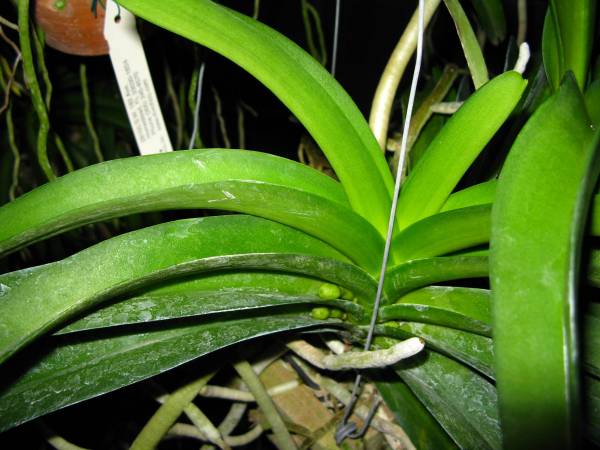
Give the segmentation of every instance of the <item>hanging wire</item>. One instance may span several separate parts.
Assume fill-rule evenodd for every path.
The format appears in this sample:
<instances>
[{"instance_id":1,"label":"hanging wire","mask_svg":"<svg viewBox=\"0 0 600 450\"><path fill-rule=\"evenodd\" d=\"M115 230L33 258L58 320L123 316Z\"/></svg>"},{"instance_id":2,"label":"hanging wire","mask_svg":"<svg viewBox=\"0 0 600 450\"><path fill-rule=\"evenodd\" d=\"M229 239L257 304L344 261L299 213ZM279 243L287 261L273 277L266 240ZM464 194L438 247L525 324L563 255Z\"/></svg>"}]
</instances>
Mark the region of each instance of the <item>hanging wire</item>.
<instances>
[{"instance_id":1,"label":"hanging wire","mask_svg":"<svg viewBox=\"0 0 600 450\"><path fill-rule=\"evenodd\" d=\"M407 144L415 97L422 61L424 25L424 0L419 0L419 15L417 48L415 64L411 85L402 139L394 192L389 218L388 227L378 286L369 328L364 350L368 351L371 347L385 280L385 273L387 268L397 207L397 203L406 162ZM362 376L359 372L355 379L351 401L347 404L342 422L336 432L336 441L339 446L348 437L354 439L362 437L368 426L369 421L358 431L356 424L348 421L359 397ZM377 401L371 408L374 415L377 405Z\"/></svg>"},{"instance_id":2,"label":"hanging wire","mask_svg":"<svg viewBox=\"0 0 600 450\"><path fill-rule=\"evenodd\" d=\"M196 137L198 133L199 125L200 106L202 97L203 83L204 74L205 68L205 62L202 63L199 69L198 80L196 95L196 99L194 112L193 123L193 127L191 136L188 148L194 148Z\"/></svg>"},{"instance_id":3,"label":"hanging wire","mask_svg":"<svg viewBox=\"0 0 600 450\"><path fill-rule=\"evenodd\" d=\"M335 18L334 27L334 36L332 54L332 60L331 73L334 78L336 73L337 59L338 44L339 32L340 10L341 5L340 4L340 0L336 0Z\"/></svg>"}]
</instances>

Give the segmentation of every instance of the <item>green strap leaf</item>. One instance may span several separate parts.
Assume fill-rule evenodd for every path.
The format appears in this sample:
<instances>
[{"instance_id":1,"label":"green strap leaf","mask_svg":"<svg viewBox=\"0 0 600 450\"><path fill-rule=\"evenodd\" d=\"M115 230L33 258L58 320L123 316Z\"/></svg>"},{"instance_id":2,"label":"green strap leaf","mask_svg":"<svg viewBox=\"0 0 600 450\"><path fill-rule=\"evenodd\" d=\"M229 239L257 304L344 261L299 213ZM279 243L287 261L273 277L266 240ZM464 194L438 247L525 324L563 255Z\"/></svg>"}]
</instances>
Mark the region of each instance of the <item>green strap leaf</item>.
<instances>
[{"instance_id":1,"label":"green strap leaf","mask_svg":"<svg viewBox=\"0 0 600 450\"><path fill-rule=\"evenodd\" d=\"M184 279L172 280L138 293L131 298L119 299L104 305L54 333L63 334L77 331L121 325L165 320L182 317L265 308L271 306L303 303L310 298L319 298L318 294L323 281L305 276L284 273L237 270L233 271L205 273ZM0 283L2 283L5 276L0 276Z\"/></svg>"},{"instance_id":2,"label":"green strap leaf","mask_svg":"<svg viewBox=\"0 0 600 450\"><path fill-rule=\"evenodd\" d=\"M559 66L560 70L558 75L561 79L568 70L573 72L578 85L582 89L586 84L593 40L596 4L596 0L550 0L549 14L554 26L553 30L557 44ZM551 80L556 88L559 80Z\"/></svg>"},{"instance_id":3,"label":"green strap leaf","mask_svg":"<svg viewBox=\"0 0 600 450\"><path fill-rule=\"evenodd\" d=\"M579 407L577 329L575 321L578 269L581 243L588 205L600 166L600 148L597 137L592 143L593 134L582 97L573 78L567 77L557 93L541 106L524 127L514 143L500 176L493 212L490 257L490 275L493 299L495 361L501 413L504 445L508 448L577 448L578 411Z\"/></svg>"},{"instance_id":4,"label":"green strap leaf","mask_svg":"<svg viewBox=\"0 0 600 450\"><path fill-rule=\"evenodd\" d=\"M420 337L425 340L427 347L438 352L453 358L471 367L492 379L494 378L492 340L491 338L463 331L435 325L411 322L390 322L377 329L379 333L399 339L405 339L415 336Z\"/></svg>"},{"instance_id":5,"label":"green strap leaf","mask_svg":"<svg viewBox=\"0 0 600 450\"><path fill-rule=\"evenodd\" d=\"M488 277L488 258L484 256L448 256L446 257L437 257L411 261L392 268L387 272L384 291L389 299L394 300L413 290L433 284L445 281L484 277Z\"/></svg>"},{"instance_id":6,"label":"green strap leaf","mask_svg":"<svg viewBox=\"0 0 600 450\"><path fill-rule=\"evenodd\" d=\"M428 323L456 329L491 337L491 315L490 292L484 289L465 288L450 286L432 286L413 291L400 298L397 303L381 307L379 316L381 321L397 320Z\"/></svg>"},{"instance_id":7,"label":"green strap leaf","mask_svg":"<svg viewBox=\"0 0 600 450\"><path fill-rule=\"evenodd\" d=\"M135 14L159 26L205 46L225 56L252 74L275 94L296 116L315 139L327 157L341 182L354 210L365 218L384 236L387 225L393 184L388 166L364 118L349 96L322 66L298 46L274 30L257 21L208 0L182 0L170 4L167 11L162 0L125 0L119 3Z\"/></svg>"},{"instance_id":8,"label":"green strap leaf","mask_svg":"<svg viewBox=\"0 0 600 450\"><path fill-rule=\"evenodd\" d=\"M284 330L294 330L308 327L320 323L306 316L295 314L249 317L246 311L245 318L223 318L176 326L171 324L137 333L129 329L102 334L97 331L92 335L52 338L44 356L30 367L21 367L16 360L2 371L5 378L19 374L10 384L2 383L5 387L0 395L0 432L53 411L143 380L234 343Z\"/></svg>"},{"instance_id":9,"label":"green strap leaf","mask_svg":"<svg viewBox=\"0 0 600 450\"><path fill-rule=\"evenodd\" d=\"M549 83L553 90L558 89L563 72L562 67L563 63L562 58L562 43L556 29L556 24L550 6L545 17L542 38L542 53L545 73Z\"/></svg>"},{"instance_id":10,"label":"green strap leaf","mask_svg":"<svg viewBox=\"0 0 600 450\"><path fill-rule=\"evenodd\" d=\"M442 211L447 211L479 205L491 205L494 201L497 183L496 179L490 181L474 185L470 187L452 194L442 209ZM593 202L591 206L590 222L588 233L593 236L600 236L600 195L596 194L593 198Z\"/></svg>"},{"instance_id":11,"label":"green strap leaf","mask_svg":"<svg viewBox=\"0 0 600 450\"><path fill-rule=\"evenodd\" d=\"M339 300L322 300L319 296L296 295L269 293L247 289L238 289L229 291L197 291L183 292L178 294L146 295L135 297L107 306L80 319L53 334L57 335L93 329L144 323L229 312L249 311L262 310L266 314L276 312L280 309L291 305L314 304L320 304L346 311L359 318L363 318L363 309L359 306L352 302Z\"/></svg>"},{"instance_id":12,"label":"green strap leaf","mask_svg":"<svg viewBox=\"0 0 600 450\"><path fill-rule=\"evenodd\" d=\"M527 83L517 72L509 71L491 80L474 93L448 121L430 145L404 183L398 202L398 219L401 230L423 218L439 212L448 197L472 163L507 118L516 105L525 89Z\"/></svg>"},{"instance_id":13,"label":"green strap leaf","mask_svg":"<svg viewBox=\"0 0 600 450\"><path fill-rule=\"evenodd\" d=\"M474 185L456 192L452 193L442 207L441 212L473 206L493 203L495 196L497 183L496 178L488 181Z\"/></svg>"},{"instance_id":14,"label":"green strap leaf","mask_svg":"<svg viewBox=\"0 0 600 450\"><path fill-rule=\"evenodd\" d=\"M425 218L411 225L395 236L392 246L396 262L404 262L409 260L442 255L489 242L491 205L481 205L468 207L440 213Z\"/></svg>"},{"instance_id":15,"label":"green strap leaf","mask_svg":"<svg viewBox=\"0 0 600 450\"><path fill-rule=\"evenodd\" d=\"M290 201L285 198L286 188L295 191L289 194L306 198L306 202L315 204L314 196L322 197L330 208L338 208L342 214L348 204L340 185L330 178L306 166L281 158L256 152L218 149L197 150L173 152L114 160L84 168L37 188L0 209L0 254L5 254L33 242L82 225L128 214L166 209L197 208L217 208L237 211L252 210L253 214L269 215L268 210L284 203L288 210ZM267 195L272 203L267 205L260 195ZM293 221L294 212L292 208L286 221ZM283 195L279 202L272 199L273 195ZM283 217L282 212L273 214ZM268 188L273 189L269 195Z\"/></svg>"},{"instance_id":16,"label":"green strap leaf","mask_svg":"<svg viewBox=\"0 0 600 450\"><path fill-rule=\"evenodd\" d=\"M479 42L463 9L458 0L443 0L454 22L473 82L475 89L479 89L483 85L489 80L488 72Z\"/></svg>"},{"instance_id":17,"label":"green strap leaf","mask_svg":"<svg viewBox=\"0 0 600 450\"><path fill-rule=\"evenodd\" d=\"M457 444L461 448L484 449L500 449L502 445L497 409L497 397L495 387L482 376L453 360L431 351L427 351L418 356L394 367L399 376Z\"/></svg>"},{"instance_id":18,"label":"green strap leaf","mask_svg":"<svg viewBox=\"0 0 600 450\"><path fill-rule=\"evenodd\" d=\"M0 308L0 361L4 360L35 338L77 314L112 297L151 283L192 273L226 267L235 267L235 258L227 256L242 255L245 266L269 266L267 258L247 258L243 254L266 253L295 253L344 260L342 256L326 244L299 231L264 219L234 215L185 220L166 223L121 235L93 246L57 263L48 265L34 271L14 286L4 290ZM298 272L314 262L299 255L296 262Z\"/></svg>"}]
</instances>

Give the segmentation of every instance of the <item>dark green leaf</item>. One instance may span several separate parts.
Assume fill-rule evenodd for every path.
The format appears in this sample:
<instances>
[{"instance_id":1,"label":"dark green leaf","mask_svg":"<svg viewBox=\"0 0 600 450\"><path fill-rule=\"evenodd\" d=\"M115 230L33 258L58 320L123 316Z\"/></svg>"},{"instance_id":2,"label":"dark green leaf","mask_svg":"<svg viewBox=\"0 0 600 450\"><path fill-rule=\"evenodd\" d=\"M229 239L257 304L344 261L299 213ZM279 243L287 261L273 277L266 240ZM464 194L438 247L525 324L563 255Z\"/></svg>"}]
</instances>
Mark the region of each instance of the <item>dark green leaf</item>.
<instances>
[{"instance_id":1,"label":"dark green leaf","mask_svg":"<svg viewBox=\"0 0 600 450\"><path fill-rule=\"evenodd\" d=\"M85 330L103 328L131 324L136 324L196 316L204 316L217 313L262 310L264 315L278 312L277 307L305 304L318 304L347 311L362 319L362 308L351 302L334 300L322 300L319 296L296 295L259 291L255 289L249 289L231 288L229 284L226 288L218 291L193 291L168 294L148 294L118 302L91 313L58 331L55 335Z\"/></svg>"},{"instance_id":2,"label":"dark green leaf","mask_svg":"<svg viewBox=\"0 0 600 450\"><path fill-rule=\"evenodd\" d=\"M383 306L379 313L380 321L397 320L430 323L447 327L454 328L491 337L491 313L490 294L488 290L482 289L439 286L431 286L411 292L400 298L396 304Z\"/></svg>"},{"instance_id":3,"label":"dark green leaf","mask_svg":"<svg viewBox=\"0 0 600 450\"><path fill-rule=\"evenodd\" d=\"M74 336L74 338L51 338L47 344L51 344L44 356L21 374L0 393L0 430L4 430L53 411L137 382L234 343L284 330L304 328L319 323L312 319L295 314L241 319L192 322L183 326L170 325L142 332L126 330L119 334ZM9 371L5 368L2 374L7 375Z\"/></svg>"},{"instance_id":4,"label":"dark green leaf","mask_svg":"<svg viewBox=\"0 0 600 450\"><path fill-rule=\"evenodd\" d=\"M598 140L592 141L593 134L582 97L573 78L568 76L557 93L541 106L524 127L514 143L500 176L493 210L490 267L493 301L495 363L500 403L504 445L509 448L575 448L577 444L579 400L577 330L576 323L577 287L581 240L593 188L600 168Z\"/></svg>"},{"instance_id":5,"label":"dark green leaf","mask_svg":"<svg viewBox=\"0 0 600 450\"><path fill-rule=\"evenodd\" d=\"M405 294L413 290L433 284L445 281L484 277L488 277L488 258L484 256L446 256L410 261L390 269L386 275L385 293L390 300L396 300Z\"/></svg>"},{"instance_id":6,"label":"dark green leaf","mask_svg":"<svg viewBox=\"0 0 600 450\"><path fill-rule=\"evenodd\" d=\"M459 446L466 449L498 449L502 448L497 406L497 399L495 387L483 377L457 362L434 352L428 351L420 356L398 365L394 368L400 377Z\"/></svg>"},{"instance_id":7,"label":"dark green leaf","mask_svg":"<svg viewBox=\"0 0 600 450\"><path fill-rule=\"evenodd\" d=\"M248 258L247 254L264 253L298 253L295 264L299 273L312 265L311 270L318 272L313 261L302 254L345 260L338 253L326 244L299 231L270 221L249 216L232 215L185 220L167 223L124 234L98 244L63 260L34 271L15 285L3 290L3 297L0 303L0 360L4 360L36 337L50 330L77 314L113 297L154 282L203 271L237 267L235 258L243 258L238 265L253 269L264 268L270 264L277 271L277 262L270 258Z\"/></svg>"},{"instance_id":8,"label":"dark green leaf","mask_svg":"<svg viewBox=\"0 0 600 450\"><path fill-rule=\"evenodd\" d=\"M427 347L451 357L479 371L490 378L494 378L493 367L493 360L492 339L487 337L463 331L435 325L411 322L388 322L382 327L378 328L378 332L399 339L405 339L415 336L420 337L425 340Z\"/></svg>"}]
</instances>

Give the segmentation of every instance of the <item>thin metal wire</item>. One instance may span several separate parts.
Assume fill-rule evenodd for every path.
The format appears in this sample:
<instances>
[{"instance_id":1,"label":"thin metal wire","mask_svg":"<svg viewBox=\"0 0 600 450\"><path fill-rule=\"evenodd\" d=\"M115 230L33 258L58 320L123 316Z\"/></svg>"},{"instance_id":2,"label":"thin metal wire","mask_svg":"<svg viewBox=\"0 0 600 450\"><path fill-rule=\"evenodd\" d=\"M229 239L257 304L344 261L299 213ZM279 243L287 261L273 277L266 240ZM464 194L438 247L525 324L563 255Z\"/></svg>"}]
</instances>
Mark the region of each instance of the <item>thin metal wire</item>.
<instances>
[{"instance_id":1,"label":"thin metal wire","mask_svg":"<svg viewBox=\"0 0 600 450\"><path fill-rule=\"evenodd\" d=\"M422 62L424 27L424 0L419 0L419 11L418 34L415 66L412 79L402 139L394 192L389 218L388 227L378 286L373 308L372 316L364 348L365 352L370 349L372 342L382 295L392 238L399 194L406 161L407 143L414 105L414 101ZM335 437L339 440L338 445L347 437L353 437L356 433L356 425L349 425L348 420L359 396L362 375L358 373L355 380L351 401L347 404L343 420L339 427Z\"/></svg>"},{"instance_id":2,"label":"thin metal wire","mask_svg":"<svg viewBox=\"0 0 600 450\"><path fill-rule=\"evenodd\" d=\"M331 74L335 77L336 72L338 44L339 30L340 12L341 4L340 0L336 0L335 18L334 27L334 36L332 54L332 59Z\"/></svg>"},{"instance_id":3,"label":"thin metal wire","mask_svg":"<svg viewBox=\"0 0 600 450\"><path fill-rule=\"evenodd\" d=\"M202 62L199 70L198 81L196 96L196 102L194 112L193 123L193 127L191 136L188 148L193 149L199 127L199 119L201 99L202 99L203 82L205 67L205 62Z\"/></svg>"}]
</instances>

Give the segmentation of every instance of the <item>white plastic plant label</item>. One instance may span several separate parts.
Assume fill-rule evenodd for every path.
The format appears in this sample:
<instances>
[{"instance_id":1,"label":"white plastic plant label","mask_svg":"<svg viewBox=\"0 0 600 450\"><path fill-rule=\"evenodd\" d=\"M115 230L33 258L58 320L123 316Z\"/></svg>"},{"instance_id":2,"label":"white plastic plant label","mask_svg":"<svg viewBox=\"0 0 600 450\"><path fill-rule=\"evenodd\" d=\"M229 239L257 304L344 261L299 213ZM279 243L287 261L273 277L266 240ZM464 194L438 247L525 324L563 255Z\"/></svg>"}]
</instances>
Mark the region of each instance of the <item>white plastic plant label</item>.
<instances>
[{"instance_id":1,"label":"white plastic plant label","mask_svg":"<svg viewBox=\"0 0 600 450\"><path fill-rule=\"evenodd\" d=\"M135 138L139 150L142 155L164 152L173 150L158 101L141 41L136 28L135 16L111 0L107 0L104 29L104 36L109 46L109 53L120 91Z\"/></svg>"}]
</instances>

